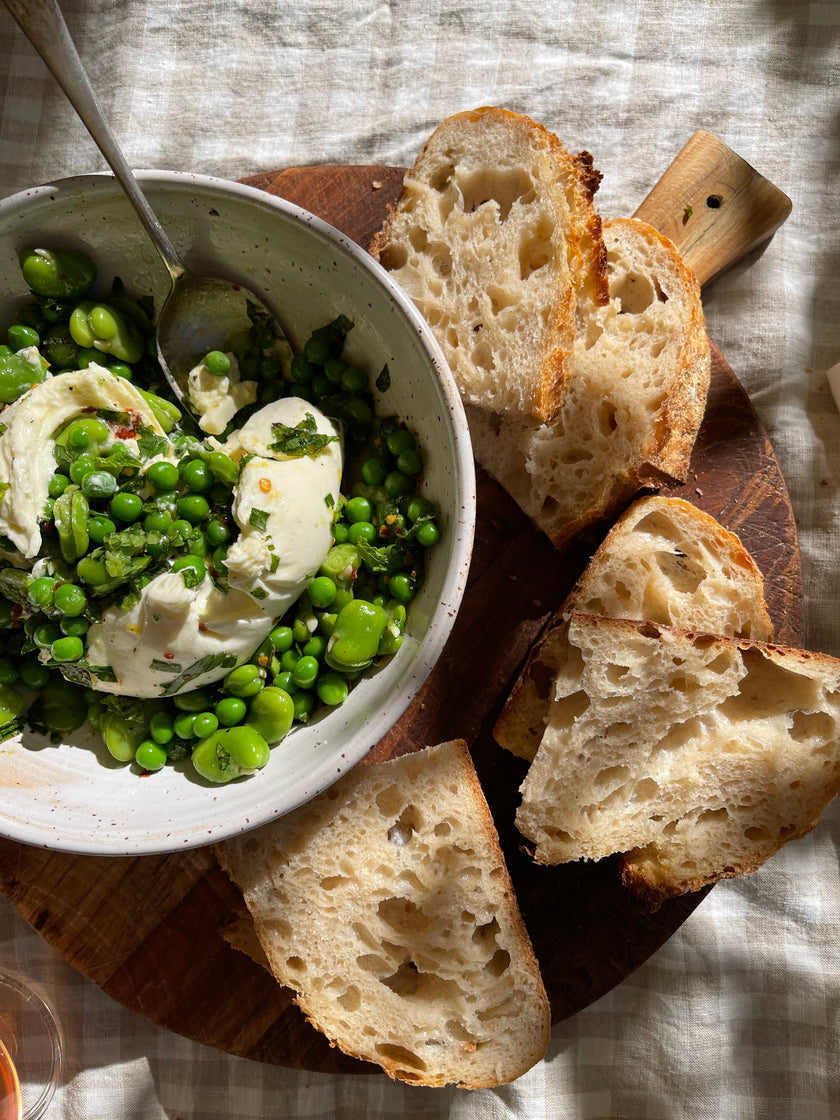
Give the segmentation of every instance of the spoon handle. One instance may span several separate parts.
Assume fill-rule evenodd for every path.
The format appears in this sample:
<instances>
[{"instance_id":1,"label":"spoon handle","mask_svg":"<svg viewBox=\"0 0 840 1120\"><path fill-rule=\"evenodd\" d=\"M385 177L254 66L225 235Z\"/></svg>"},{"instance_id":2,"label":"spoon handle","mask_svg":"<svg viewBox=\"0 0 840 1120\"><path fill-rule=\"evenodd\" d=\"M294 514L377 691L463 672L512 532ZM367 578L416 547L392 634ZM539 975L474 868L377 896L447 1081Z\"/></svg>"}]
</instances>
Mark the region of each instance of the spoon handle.
<instances>
[{"instance_id":1,"label":"spoon handle","mask_svg":"<svg viewBox=\"0 0 840 1120\"><path fill-rule=\"evenodd\" d=\"M55 78L111 168L156 247L173 280L184 272L184 266L139 187L105 118L98 100L91 86L56 0L3 0L6 6Z\"/></svg>"}]
</instances>

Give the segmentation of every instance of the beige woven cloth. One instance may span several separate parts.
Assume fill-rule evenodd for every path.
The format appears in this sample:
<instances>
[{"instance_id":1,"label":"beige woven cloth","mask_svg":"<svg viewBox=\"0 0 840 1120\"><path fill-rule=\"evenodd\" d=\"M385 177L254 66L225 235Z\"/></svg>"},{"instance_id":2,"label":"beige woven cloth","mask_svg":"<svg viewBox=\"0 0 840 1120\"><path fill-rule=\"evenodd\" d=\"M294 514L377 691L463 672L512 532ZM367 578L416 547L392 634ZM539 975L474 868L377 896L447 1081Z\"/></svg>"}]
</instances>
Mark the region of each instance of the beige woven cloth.
<instances>
[{"instance_id":1,"label":"beige woven cloth","mask_svg":"<svg viewBox=\"0 0 840 1120\"><path fill-rule=\"evenodd\" d=\"M134 167L192 170L230 177L313 162L409 164L430 129L451 112L490 103L525 112L553 128L571 150L589 149L604 177L597 204L604 217L632 213L661 171L698 127L714 132L792 197L794 212L771 242L704 292L709 331L747 389L776 449L798 519L806 596L807 645L840 656L840 612L835 571L840 555L840 419L824 375L840 358L840 4L787 0L720 0L701 3L577 0L295 0L64 0L66 18L105 109ZM55 1002L67 1034L67 1074L47 1120L259 1120L276 1117L384 1120L395 1117L516 1118L821 1120L840 1115L840 879L837 862L840 810L835 803L812 836L787 848L752 877L718 885L682 928L650 961L593 1006L555 1028L547 1059L512 1086L490 1092L427 1091L390 1083L383 1075L354 1078L300 1073L229 1057L165 1032L121 1008L65 965L5 902L0 903L0 963L30 974ZM0 195L57 177L104 167L87 135L4 9L0 13Z\"/></svg>"}]
</instances>

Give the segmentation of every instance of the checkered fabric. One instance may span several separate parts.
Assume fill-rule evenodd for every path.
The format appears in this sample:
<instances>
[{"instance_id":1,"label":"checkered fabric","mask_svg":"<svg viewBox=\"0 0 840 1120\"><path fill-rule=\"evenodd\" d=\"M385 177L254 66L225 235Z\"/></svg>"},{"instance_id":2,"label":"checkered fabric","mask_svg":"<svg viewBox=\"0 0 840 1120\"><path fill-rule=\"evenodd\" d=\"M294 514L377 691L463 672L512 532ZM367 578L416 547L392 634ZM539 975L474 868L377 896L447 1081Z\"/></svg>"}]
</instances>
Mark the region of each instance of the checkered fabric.
<instances>
[{"instance_id":1,"label":"checkered fabric","mask_svg":"<svg viewBox=\"0 0 840 1120\"><path fill-rule=\"evenodd\" d=\"M409 164L432 127L454 111L492 103L527 113L553 129L571 150L589 149L604 177L597 204L603 216L631 213L671 159L698 127L717 134L793 199L793 214L770 243L708 287L704 296L709 332L750 394L778 455L798 520L806 597L806 645L840 656L840 616L836 572L840 546L840 418L824 376L840 355L840 3L795 0L707 0L700 2L561 0L203 0L63 0L67 23L131 166L198 171L230 178L293 165L327 163ZM809 838L789 846L753 876L718 885L676 934L649 961L598 1002L555 1028L547 1058L514 1085L494 1091L419 1090L390 1082L384 1075L345 1077L309 1074L232 1058L178 1037L123 1009L66 965L4 902L0 903L0 965L21 971L43 986L59 1012L67 1038L67 1073L47 1120L207 1120L451 1118L455 1120L607 1120L825 1120L840 1115L840 942L839 807L833 804ZM0 11L0 196L60 176L103 169L105 164L45 69L4 9Z\"/></svg>"}]
</instances>

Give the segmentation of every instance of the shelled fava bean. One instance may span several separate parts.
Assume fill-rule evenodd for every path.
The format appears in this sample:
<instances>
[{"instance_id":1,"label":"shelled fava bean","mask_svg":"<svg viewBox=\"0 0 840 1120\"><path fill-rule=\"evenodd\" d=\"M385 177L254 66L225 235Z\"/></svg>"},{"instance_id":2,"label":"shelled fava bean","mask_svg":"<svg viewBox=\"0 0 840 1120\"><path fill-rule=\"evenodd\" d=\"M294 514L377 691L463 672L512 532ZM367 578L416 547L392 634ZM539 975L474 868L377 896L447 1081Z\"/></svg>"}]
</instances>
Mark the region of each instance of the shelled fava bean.
<instances>
[{"instance_id":1,"label":"shelled fava bean","mask_svg":"<svg viewBox=\"0 0 840 1120\"><path fill-rule=\"evenodd\" d=\"M21 269L35 300L22 307L0 350L0 404L11 403L46 374L98 363L135 382L178 451L177 463L162 458L140 466L112 436L113 425L97 414L75 417L56 433L56 463L41 526L51 564L37 576L12 567L0 572L0 734L12 733L22 718L51 733L65 735L88 723L99 731L112 757L150 772L187 760L211 782L225 782L264 766L274 745L316 712L341 705L364 670L401 648L408 607L423 580L426 553L441 537L433 503L417 492L424 463L414 435L395 418L376 416L368 373L344 357L345 338L353 323L342 317L314 332L285 373L277 359L271 322L253 314L251 328L228 341L229 352L212 351L203 358L209 374L222 377L230 371L230 352L236 356L242 376L259 383L255 409L286 394L305 398L342 424L345 440L345 475L334 510L333 545L302 596L246 663L232 668L219 684L149 701L116 696L91 688L85 670L86 634L105 606L139 590L158 572L172 569L192 588L208 578L225 589L225 555L237 532L230 508L239 470L225 454L204 443L166 395L153 350L151 301L130 297L118 282L105 300L91 296L97 269L84 253L35 250L21 255ZM21 685L37 693L27 715ZM387 370L376 383L386 388Z\"/></svg>"}]
</instances>

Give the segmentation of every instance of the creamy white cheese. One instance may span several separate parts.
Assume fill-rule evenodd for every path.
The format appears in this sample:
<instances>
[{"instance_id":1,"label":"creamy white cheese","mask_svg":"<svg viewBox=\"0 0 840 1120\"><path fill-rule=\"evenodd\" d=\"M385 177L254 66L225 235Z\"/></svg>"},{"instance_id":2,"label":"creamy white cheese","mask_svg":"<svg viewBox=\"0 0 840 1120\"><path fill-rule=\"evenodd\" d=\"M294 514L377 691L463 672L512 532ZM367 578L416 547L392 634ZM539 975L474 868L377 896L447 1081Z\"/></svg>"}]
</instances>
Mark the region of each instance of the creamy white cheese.
<instances>
[{"instance_id":1,"label":"creamy white cheese","mask_svg":"<svg viewBox=\"0 0 840 1120\"><path fill-rule=\"evenodd\" d=\"M96 687L104 691L141 697L159 696L176 675L166 673L165 665L179 666L181 672L212 654L230 654L238 665L250 657L283 613L295 602L331 547L333 510L339 494L342 464L341 444L337 439L316 455L291 458L269 449L274 439L272 424L281 423L293 428L310 413L315 419L318 431L331 436L338 435L331 422L314 406L298 398L286 398L260 409L224 447L235 461L246 453L254 456L243 467L234 493L233 516L241 532L225 557L230 590L223 594L207 577L196 588L187 588L180 573L167 572L156 576L143 590L138 603L128 611L110 607L88 633L87 662L92 666L109 666L118 680L97 682ZM234 665L229 661L189 679L184 691L221 679Z\"/></svg>"},{"instance_id":2,"label":"creamy white cheese","mask_svg":"<svg viewBox=\"0 0 840 1120\"><path fill-rule=\"evenodd\" d=\"M242 381L238 363L234 354L229 353L230 369L228 374L220 377L210 372L203 360L188 373L188 393L193 408L198 415L199 428L211 435L221 434L239 410L257 399L257 383L252 381Z\"/></svg>"},{"instance_id":3,"label":"creamy white cheese","mask_svg":"<svg viewBox=\"0 0 840 1120\"><path fill-rule=\"evenodd\" d=\"M144 426L163 436L163 430L142 394L128 381L115 375L103 367L93 364L84 370L64 373L35 385L0 414L0 421L6 427L0 438L0 479L9 484L0 501L0 534L7 536L26 559L36 556L41 546L41 534L38 523L48 497L49 479L56 469L53 435L60 425L86 409L136 412Z\"/></svg>"},{"instance_id":4,"label":"creamy white cheese","mask_svg":"<svg viewBox=\"0 0 840 1120\"><path fill-rule=\"evenodd\" d=\"M137 604L128 611L110 606L89 630L87 660L91 667L109 666L117 677L116 682L97 680L96 688L103 691L141 697L156 697L181 674L206 659L213 667L191 678L184 691L220 680L235 665L246 661L269 633L273 622L253 597L240 590L221 591L207 578L196 588L187 588L180 573L164 572L155 577L143 590ZM228 655L223 664L212 665L214 655Z\"/></svg>"},{"instance_id":5,"label":"creamy white cheese","mask_svg":"<svg viewBox=\"0 0 840 1120\"><path fill-rule=\"evenodd\" d=\"M328 443L318 454L293 458L268 448L275 440L273 425L280 423L293 428L310 415L314 418L317 432L333 437L339 436L335 426L315 406L299 398L284 398L262 408L232 438L232 445L253 456L243 467L235 491L233 513L241 532L225 557L230 586L258 592L267 611L277 617L294 602L307 582L317 571L332 542L333 514L339 498L342 466L341 440Z\"/></svg>"}]
</instances>

